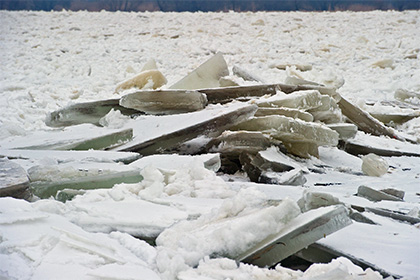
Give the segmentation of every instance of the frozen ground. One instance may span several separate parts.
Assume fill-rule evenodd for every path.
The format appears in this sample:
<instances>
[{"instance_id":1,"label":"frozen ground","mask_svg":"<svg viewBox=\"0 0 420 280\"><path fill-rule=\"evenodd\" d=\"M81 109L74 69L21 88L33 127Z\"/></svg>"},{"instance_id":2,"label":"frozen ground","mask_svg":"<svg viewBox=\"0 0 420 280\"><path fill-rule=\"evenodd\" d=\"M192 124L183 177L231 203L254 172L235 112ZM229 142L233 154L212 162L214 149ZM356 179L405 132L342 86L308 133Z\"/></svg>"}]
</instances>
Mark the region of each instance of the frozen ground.
<instances>
[{"instance_id":1,"label":"frozen ground","mask_svg":"<svg viewBox=\"0 0 420 280\"><path fill-rule=\"evenodd\" d=\"M229 66L238 65L268 83L284 82L287 72L274 67L281 64L297 64L312 65L312 70L299 73L306 79L327 84L345 82L338 92L354 102L393 100L397 88L420 93L420 11L395 12L279 13L160 13L16 12L0 11L0 140L40 130L51 130L44 122L47 113L73 103L119 97L114 92L116 85L138 73L149 58L154 58L170 86L215 53L222 52ZM322 148L319 160L310 160L304 163L309 168L323 166L325 174L309 173L304 187L282 187L247 183L238 178L236 182L227 182L200 164L191 164L165 171L152 167L143 169L144 181L138 184L121 184L110 190L93 190L65 204L52 200L41 200L33 203L7 198L0 199L0 276L13 279L175 279L347 279L382 279L370 270L365 272L342 258L325 265L314 265L305 273L285 269L281 267L271 270L240 264L225 258L210 258L209 252L237 252L246 237L251 241L278 228L271 223L265 223L263 217L280 224L295 214L295 203L305 190L329 192L345 203L367 207L375 206L417 215L419 210L420 158L398 157L386 158L392 168L382 177L359 176L361 159L331 148ZM416 280L420 274L419 226L404 224L369 213L369 218L382 226L356 223L326 238L321 242L374 264L393 274ZM405 202L369 202L353 195L361 184L382 188L394 187L406 191ZM227 232L220 230L214 236L204 229L176 242L171 239L194 227L226 222L231 216L241 219ZM182 221L158 238L158 246L154 247L128 234L143 235L159 232L178 221ZM420 139L420 117L399 128ZM278 207L261 209L267 199L283 199ZM193 224L185 220L200 216Z\"/></svg>"}]
</instances>

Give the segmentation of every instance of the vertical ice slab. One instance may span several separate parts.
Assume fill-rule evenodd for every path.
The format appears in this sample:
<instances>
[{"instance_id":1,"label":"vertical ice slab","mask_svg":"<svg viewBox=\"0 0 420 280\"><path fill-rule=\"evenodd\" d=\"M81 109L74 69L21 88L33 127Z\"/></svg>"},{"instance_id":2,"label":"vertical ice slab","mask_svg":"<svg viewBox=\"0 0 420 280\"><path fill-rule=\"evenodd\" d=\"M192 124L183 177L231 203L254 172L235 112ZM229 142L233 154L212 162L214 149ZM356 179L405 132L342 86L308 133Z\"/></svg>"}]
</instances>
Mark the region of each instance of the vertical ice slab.
<instances>
[{"instance_id":1,"label":"vertical ice slab","mask_svg":"<svg viewBox=\"0 0 420 280\"><path fill-rule=\"evenodd\" d=\"M220 87L219 78L229 75L229 71L226 62L223 57L222 53L218 53L212 57L202 64L196 69L185 77L171 86L170 89L194 89L207 88Z\"/></svg>"}]
</instances>

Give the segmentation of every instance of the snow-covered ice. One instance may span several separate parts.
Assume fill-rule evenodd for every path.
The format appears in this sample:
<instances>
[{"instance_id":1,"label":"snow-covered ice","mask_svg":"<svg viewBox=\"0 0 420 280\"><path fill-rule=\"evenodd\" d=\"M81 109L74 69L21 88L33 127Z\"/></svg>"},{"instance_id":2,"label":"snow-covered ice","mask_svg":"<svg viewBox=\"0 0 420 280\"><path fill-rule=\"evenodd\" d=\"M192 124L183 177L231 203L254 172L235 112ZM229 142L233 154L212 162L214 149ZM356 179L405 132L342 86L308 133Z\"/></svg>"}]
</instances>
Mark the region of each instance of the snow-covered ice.
<instances>
[{"instance_id":1,"label":"snow-covered ice","mask_svg":"<svg viewBox=\"0 0 420 280\"><path fill-rule=\"evenodd\" d=\"M229 68L238 65L253 77L268 83L283 83L289 76L339 88L338 93L355 103L391 101L402 92L414 93L406 99L417 105L420 88L420 36L420 11L325 12L191 13L60 12L0 11L0 127L1 153L9 156L27 170L35 166L43 166L38 176L49 168L77 173L79 163L83 162L93 170L141 169L143 181L131 184L118 184L110 189L87 190L64 204L51 198L28 202L11 198L0 198L0 278L15 279L329 279L383 279L379 273L358 267L345 258L338 258L327 264L314 264L304 272L287 269L279 265L272 269L262 268L228 259L246 246L267 234L301 212L296 202L304 195L308 199L316 193L328 193L328 200L348 206L384 208L419 218L420 157L385 157L390 168L381 177L363 176L361 158L332 147L319 147L319 158L300 159L292 164L303 170L307 182L302 186L285 186L251 183L240 174L219 176L216 172L218 163L212 154L201 158L153 156L122 166L120 158L136 159L134 154L110 154L106 156L93 150L82 154L6 151L10 147L21 147L35 140L27 138L55 129L45 125L46 114L75 103L120 98L125 92L114 92L117 86L144 71L158 68L170 87L215 54L221 52ZM357 222L323 239L322 244L362 259L404 279L419 279L419 226L397 221L368 212L364 214L378 225ZM361 184L376 189L394 188L405 191L404 201L371 201L354 195ZM140 116L146 125L142 140L158 137L162 130L175 125L168 120L160 124L154 123L153 116ZM132 120L114 111L102 120L103 131L110 132L130 124ZM420 117L416 116L408 122L394 127L420 140ZM205 119L226 107L214 106L191 116ZM420 153L419 146L396 142L391 147ZM179 128L196 122L187 113L174 122ZM259 83L235 76L231 81L247 85ZM132 236L158 239L156 247ZM378 137L376 146L389 147L391 141ZM372 141L359 132L354 141ZM391 107L378 105L375 109L392 112ZM275 158L268 148L264 157ZM224 64L219 60L220 71L224 72ZM247 105L234 103L232 109ZM213 73L214 84L220 73ZM153 58L156 64L145 67Z\"/></svg>"}]
</instances>

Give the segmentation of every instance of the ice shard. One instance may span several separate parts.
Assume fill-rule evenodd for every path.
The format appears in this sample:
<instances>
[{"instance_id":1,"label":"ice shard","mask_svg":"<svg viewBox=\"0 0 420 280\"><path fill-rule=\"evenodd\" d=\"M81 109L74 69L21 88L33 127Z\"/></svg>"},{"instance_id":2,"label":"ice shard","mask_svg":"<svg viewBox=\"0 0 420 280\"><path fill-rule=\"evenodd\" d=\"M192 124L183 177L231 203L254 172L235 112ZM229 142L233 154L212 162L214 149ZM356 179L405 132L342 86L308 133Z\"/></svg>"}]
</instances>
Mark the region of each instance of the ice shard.
<instances>
[{"instance_id":1,"label":"ice shard","mask_svg":"<svg viewBox=\"0 0 420 280\"><path fill-rule=\"evenodd\" d=\"M0 158L0 197L6 197L8 196L21 199L30 199L32 195L29 188L29 180L26 171L18 164L13 162L6 158L7 159Z\"/></svg>"},{"instance_id":2,"label":"ice shard","mask_svg":"<svg viewBox=\"0 0 420 280\"><path fill-rule=\"evenodd\" d=\"M259 107L256 113L255 114L256 117L260 117L274 115L282 115L287 117L296 118L300 119L307 122L311 122L315 119L314 118L311 114L302 110L291 108L281 107L277 108L265 107Z\"/></svg>"},{"instance_id":3,"label":"ice shard","mask_svg":"<svg viewBox=\"0 0 420 280\"><path fill-rule=\"evenodd\" d=\"M219 78L229 75L229 71L226 62L223 57L222 53L217 53L212 57L202 64L196 69L185 77L171 86L170 85L170 89L192 89L209 88L220 87Z\"/></svg>"},{"instance_id":4,"label":"ice shard","mask_svg":"<svg viewBox=\"0 0 420 280\"><path fill-rule=\"evenodd\" d=\"M322 97L319 91L313 90L306 91L297 91L290 94L279 93L279 94L272 96L268 98L262 98L257 101L258 107L282 107L298 109L304 110L313 109L317 108L323 105L322 101Z\"/></svg>"},{"instance_id":5,"label":"ice shard","mask_svg":"<svg viewBox=\"0 0 420 280\"><path fill-rule=\"evenodd\" d=\"M207 100L205 94L197 91L173 90L158 90L154 91L140 91L123 96L120 100L119 104L124 107L137 110L149 114L157 114L159 115L184 113L196 111L203 109L207 104Z\"/></svg>"},{"instance_id":6,"label":"ice shard","mask_svg":"<svg viewBox=\"0 0 420 280\"><path fill-rule=\"evenodd\" d=\"M59 127L75 125L79 124L88 123L99 125L99 121L107 114L113 109L118 110L124 115L129 115L140 114L137 110L130 109L119 105L119 99L108 99L110 100L105 100L90 102L74 104L55 111L49 114L46 118L46 124L51 127Z\"/></svg>"},{"instance_id":7,"label":"ice shard","mask_svg":"<svg viewBox=\"0 0 420 280\"><path fill-rule=\"evenodd\" d=\"M351 219L349 218L347 209L341 205L335 205L333 206L323 207L303 213L292 220L288 223L277 233L266 238L252 248L237 256L236 260L243 262L248 263L262 267L272 266L291 255L310 245L318 240L351 224Z\"/></svg>"}]
</instances>

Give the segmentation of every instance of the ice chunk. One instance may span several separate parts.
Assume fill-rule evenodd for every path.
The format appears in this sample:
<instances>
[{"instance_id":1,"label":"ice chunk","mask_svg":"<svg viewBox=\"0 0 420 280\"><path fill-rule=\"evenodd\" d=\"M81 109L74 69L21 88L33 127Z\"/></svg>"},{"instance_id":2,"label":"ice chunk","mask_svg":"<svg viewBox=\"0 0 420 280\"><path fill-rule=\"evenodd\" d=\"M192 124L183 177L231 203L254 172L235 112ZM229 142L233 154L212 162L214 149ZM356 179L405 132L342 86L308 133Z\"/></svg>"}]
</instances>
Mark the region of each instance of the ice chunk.
<instances>
[{"instance_id":1,"label":"ice chunk","mask_svg":"<svg viewBox=\"0 0 420 280\"><path fill-rule=\"evenodd\" d=\"M305 152L312 154L317 153L317 151L313 151L314 147L326 145L335 146L338 144L338 133L321 124L307 122L282 116L267 116L265 117L256 117L237 125L234 129L239 130L260 131L271 136L272 137L290 145L286 147L291 151L298 152L299 148L295 151L293 145L304 144L309 144L308 148Z\"/></svg>"},{"instance_id":2,"label":"ice chunk","mask_svg":"<svg viewBox=\"0 0 420 280\"><path fill-rule=\"evenodd\" d=\"M239 156L241 152L255 153L268 147L271 145L269 139L260 132L238 131L226 131L216 138L212 139L207 145L208 151L222 153L220 154L231 156Z\"/></svg>"},{"instance_id":3,"label":"ice chunk","mask_svg":"<svg viewBox=\"0 0 420 280\"><path fill-rule=\"evenodd\" d=\"M32 196L29 188L29 180L26 172L20 165L13 162L6 158L7 159L0 158L0 197L4 197L9 196L24 199L28 199Z\"/></svg>"},{"instance_id":4,"label":"ice chunk","mask_svg":"<svg viewBox=\"0 0 420 280\"><path fill-rule=\"evenodd\" d=\"M357 132L357 126L353 124L349 123L336 123L332 124L327 124L328 127L333 130L339 133L339 137L341 140L345 140L349 139L354 138Z\"/></svg>"},{"instance_id":5,"label":"ice chunk","mask_svg":"<svg viewBox=\"0 0 420 280\"><path fill-rule=\"evenodd\" d=\"M167 83L167 80L159 70L153 69L155 70L147 70L142 72L136 76L130 79L123 82L116 87L115 92L120 92L131 88L146 89L156 89L161 87Z\"/></svg>"},{"instance_id":6,"label":"ice chunk","mask_svg":"<svg viewBox=\"0 0 420 280\"><path fill-rule=\"evenodd\" d=\"M376 190L372 188L362 185L358 187L357 195L360 196L364 197L372 201L390 200L393 201L402 201L402 198L392 195L382 191Z\"/></svg>"},{"instance_id":7,"label":"ice chunk","mask_svg":"<svg viewBox=\"0 0 420 280\"><path fill-rule=\"evenodd\" d=\"M303 186L306 182L307 181L302 170L297 169L293 169L293 170L282 173L275 172L269 171L264 171L261 173L259 181L263 183L272 184L284 185L299 186Z\"/></svg>"},{"instance_id":8,"label":"ice chunk","mask_svg":"<svg viewBox=\"0 0 420 280\"><path fill-rule=\"evenodd\" d=\"M321 102L323 104L319 107L312 109L308 110L308 112L312 114L314 118L315 121L319 121L327 124L344 122L343 121L343 116L339 107L334 99L327 95L322 95L321 98Z\"/></svg>"},{"instance_id":9,"label":"ice chunk","mask_svg":"<svg viewBox=\"0 0 420 280\"><path fill-rule=\"evenodd\" d=\"M246 172L251 181L256 182L260 182L269 184L288 185L303 185L306 181L303 170L291 159L289 159L276 148L272 147L267 150L259 152L255 155L243 153L240 156L240 161L242 165L242 169Z\"/></svg>"},{"instance_id":10,"label":"ice chunk","mask_svg":"<svg viewBox=\"0 0 420 280\"><path fill-rule=\"evenodd\" d=\"M312 191L305 190L302 197L298 202L298 204L303 212L306 212L313 209L318 209L316 208L334 205L341 204L339 200L339 199L328 193Z\"/></svg>"},{"instance_id":11,"label":"ice chunk","mask_svg":"<svg viewBox=\"0 0 420 280\"><path fill-rule=\"evenodd\" d=\"M259 107L256 113L255 114L256 117L260 117L274 115L282 115L287 117L296 118L309 122L312 122L314 119L312 115L302 110L291 108L282 107L278 108L263 107Z\"/></svg>"},{"instance_id":12,"label":"ice chunk","mask_svg":"<svg viewBox=\"0 0 420 280\"><path fill-rule=\"evenodd\" d=\"M119 104L124 107L138 110L150 114L171 114L191 112L203 109L207 104L207 100L206 95L197 91L173 90L159 90L155 91L141 91L129 94L122 97Z\"/></svg>"},{"instance_id":13,"label":"ice chunk","mask_svg":"<svg viewBox=\"0 0 420 280\"><path fill-rule=\"evenodd\" d=\"M220 87L219 79L224 76L229 75L229 71L227 67L226 61L224 59L222 53L217 53L212 57L202 64L196 69L185 77L171 86L170 85L170 89L194 89L207 88Z\"/></svg>"},{"instance_id":14,"label":"ice chunk","mask_svg":"<svg viewBox=\"0 0 420 280\"><path fill-rule=\"evenodd\" d=\"M362 170L366 175L371 176L376 176L378 177L384 175L388 170L389 166L385 159L372 153L369 154L362 157Z\"/></svg>"},{"instance_id":15,"label":"ice chunk","mask_svg":"<svg viewBox=\"0 0 420 280\"><path fill-rule=\"evenodd\" d=\"M75 104L58 110L50 113L46 118L46 124L51 127L57 127L68 126L86 123L91 123L96 125L100 125L100 120L112 110L112 109L120 111L121 114L128 116L140 113L136 110L130 109L123 107L119 105L119 99L108 99L110 100L105 100L90 102Z\"/></svg>"},{"instance_id":16,"label":"ice chunk","mask_svg":"<svg viewBox=\"0 0 420 280\"><path fill-rule=\"evenodd\" d=\"M394 60L391 58L386 59L380 60L372 64L372 66L382 68L389 68L393 69L395 68L394 64Z\"/></svg>"},{"instance_id":17,"label":"ice chunk","mask_svg":"<svg viewBox=\"0 0 420 280\"><path fill-rule=\"evenodd\" d=\"M266 169L270 169L278 172L289 171L292 169L303 169L304 171L308 171L298 162L290 157L287 156L278 149L280 148L272 146L272 147L258 153L256 157L262 159L265 163L259 166L263 167L268 164Z\"/></svg>"},{"instance_id":18,"label":"ice chunk","mask_svg":"<svg viewBox=\"0 0 420 280\"><path fill-rule=\"evenodd\" d=\"M387 189L382 189L381 191L388 194L399 198L402 199L404 198L405 193L404 191L393 188L385 188Z\"/></svg>"},{"instance_id":19,"label":"ice chunk","mask_svg":"<svg viewBox=\"0 0 420 280\"><path fill-rule=\"evenodd\" d=\"M322 101L322 97L319 91L313 90L309 90L307 91L297 91L290 94L278 93L278 94L268 98L262 98L257 101L258 107L282 107L299 109L304 110L312 109L317 108L323 105Z\"/></svg>"}]
</instances>

